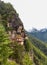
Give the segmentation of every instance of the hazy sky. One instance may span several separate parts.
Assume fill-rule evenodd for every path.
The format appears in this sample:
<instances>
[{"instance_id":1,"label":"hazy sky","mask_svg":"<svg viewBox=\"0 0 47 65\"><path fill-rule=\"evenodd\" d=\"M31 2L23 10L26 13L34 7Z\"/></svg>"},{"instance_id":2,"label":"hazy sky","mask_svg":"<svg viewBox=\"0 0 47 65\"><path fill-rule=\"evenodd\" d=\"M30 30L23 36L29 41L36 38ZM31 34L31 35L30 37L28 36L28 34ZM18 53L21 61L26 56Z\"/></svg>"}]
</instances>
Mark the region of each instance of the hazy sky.
<instances>
[{"instance_id":1,"label":"hazy sky","mask_svg":"<svg viewBox=\"0 0 47 65\"><path fill-rule=\"evenodd\" d=\"M19 16L23 22L24 24L25 29L28 30L33 28L31 27L34 27L38 29L44 28L47 27L47 0L3 0L3 1L12 3L12 4L19 14Z\"/></svg>"}]
</instances>

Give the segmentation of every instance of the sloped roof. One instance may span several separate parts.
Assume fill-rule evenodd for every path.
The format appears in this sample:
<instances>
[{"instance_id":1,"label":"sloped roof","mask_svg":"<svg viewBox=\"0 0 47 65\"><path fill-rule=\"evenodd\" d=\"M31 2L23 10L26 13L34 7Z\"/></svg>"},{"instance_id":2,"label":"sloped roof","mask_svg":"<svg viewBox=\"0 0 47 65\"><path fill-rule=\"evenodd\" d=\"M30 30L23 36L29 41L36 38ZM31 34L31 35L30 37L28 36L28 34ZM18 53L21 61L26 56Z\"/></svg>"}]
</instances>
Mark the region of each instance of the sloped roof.
<instances>
[{"instance_id":1,"label":"sloped roof","mask_svg":"<svg viewBox=\"0 0 47 65\"><path fill-rule=\"evenodd\" d=\"M20 42L20 41L24 41L24 38L20 35L16 35L16 40Z\"/></svg>"}]
</instances>

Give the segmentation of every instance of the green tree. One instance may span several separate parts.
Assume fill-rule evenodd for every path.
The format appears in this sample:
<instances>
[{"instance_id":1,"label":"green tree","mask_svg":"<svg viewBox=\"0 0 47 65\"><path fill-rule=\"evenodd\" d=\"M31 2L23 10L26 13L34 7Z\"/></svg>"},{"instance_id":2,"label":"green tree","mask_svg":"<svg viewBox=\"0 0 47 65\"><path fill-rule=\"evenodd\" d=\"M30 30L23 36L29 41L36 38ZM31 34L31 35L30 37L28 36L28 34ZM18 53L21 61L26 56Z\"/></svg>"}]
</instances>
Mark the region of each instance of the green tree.
<instances>
[{"instance_id":1,"label":"green tree","mask_svg":"<svg viewBox=\"0 0 47 65\"><path fill-rule=\"evenodd\" d=\"M0 25L0 59L1 65L6 65L7 61L8 58L10 53L9 53L11 49L10 49L8 45L9 45L10 42L7 34L5 31L5 29L3 25L1 23Z\"/></svg>"},{"instance_id":2,"label":"green tree","mask_svg":"<svg viewBox=\"0 0 47 65\"><path fill-rule=\"evenodd\" d=\"M25 39L24 45L27 52L29 52L31 49L31 44L29 40L30 39L26 40Z\"/></svg>"},{"instance_id":3,"label":"green tree","mask_svg":"<svg viewBox=\"0 0 47 65\"><path fill-rule=\"evenodd\" d=\"M17 43L14 43L14 46L13 51L14 51L12 55L16 62L19 63L20 63L20 65L22 64L22 59L24 55L24 46L21 45Z\"/></svg>"},{"instance_id":4,"label":"green tree","mask_svg":"<svg viewBox=\"0 0 47 65\"><path fill-rule=\"evenodd\" d=\"M28 53L27 52L24 56L23 61L23 65L33 65L33 62Z\"/></svg>"}]
</instances>

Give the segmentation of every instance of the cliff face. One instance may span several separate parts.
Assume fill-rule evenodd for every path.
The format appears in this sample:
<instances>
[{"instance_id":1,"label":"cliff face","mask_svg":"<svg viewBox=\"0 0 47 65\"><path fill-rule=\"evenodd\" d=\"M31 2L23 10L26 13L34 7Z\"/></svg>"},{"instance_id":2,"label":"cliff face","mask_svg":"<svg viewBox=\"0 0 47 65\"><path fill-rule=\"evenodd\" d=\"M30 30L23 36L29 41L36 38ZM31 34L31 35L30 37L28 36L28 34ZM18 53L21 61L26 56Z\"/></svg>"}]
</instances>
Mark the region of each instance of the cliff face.
<instances>
[{"instance_id":1,"label":"cliff face","mask_svg":"<svg viewBox=\"0 0 47 65\"><path fill-rule=\"evenodd\" d=\"M0 15L2 19L3 21L4 19L3 24L5 20L5 26L6 24L6 23L10 23L13 28L14 29L20 25L22 25L23 28L23 24L20 18L19 17L18 12L17 14L16 10L14 10L13 6L9 3L4 3L2 0L0 3Z\"/></svg>"},{"instance_id":2,"label":"cliff face","mask_svg":"<svg viewBox=\"0 0 47 65\"><path fill-rule=\"evenodd\" d=\"M18 42L18 43L23 45L25 36L25 34L23 26L24 25L18 24L19 25L13 24L14 22L13 23L11 22L12 23L8 22L7 25L8 29L9 27L8 33L10 37L10 38L14 43L14 41Z\"/></svg>"},{"instance_id":3,"label":"cliff face","mask_svg":"<svg viewBox=\"0 0 47 65\"><path fill-rule=\"evenodd\" d=\"M8 22L7 23L8 32L10 36L10 38L13 42L16 41L19 43L23 45L24 41L24 37L25 35L23 23L21 21L17 13L16 15L14 12L11 12L10 16L7 17Z\"/></svg>"},{"instance_id":4,"label":"cliff face","mask_svg":"<svg viewBox=\"0 0 47 65\"><path fill-rule=\"evenodd\" d=\"M14 42L15 41L16 41L21 44L23 45L25 37L26 36L25 33L23 24L20 18L19 17L18 13L14 10L13 6L9 3L7 3L7 4L2 1L0 3L0 16L2 17L0 17L5 28L9 35L10 40Z\"/></svg>"}]
</instances>

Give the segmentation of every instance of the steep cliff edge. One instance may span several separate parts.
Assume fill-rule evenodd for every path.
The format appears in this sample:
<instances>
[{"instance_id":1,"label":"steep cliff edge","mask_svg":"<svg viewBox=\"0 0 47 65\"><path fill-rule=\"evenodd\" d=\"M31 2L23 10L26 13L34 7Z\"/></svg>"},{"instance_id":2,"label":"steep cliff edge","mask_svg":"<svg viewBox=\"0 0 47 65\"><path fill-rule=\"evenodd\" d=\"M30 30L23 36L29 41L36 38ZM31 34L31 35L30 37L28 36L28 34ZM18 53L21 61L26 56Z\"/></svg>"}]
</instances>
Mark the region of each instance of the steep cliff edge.
<instances>
[{"instance_id":1,"label":"steep cliff edge","mask_svg":"<svg viewBox=\"0 0 47 65\"><path fill-rule=\"evenodd\" d=\"M18 14L10 3L5 3L2 1L0 1L0 19L2 22L2 23L4 26L6 30L10 37L10 40L14 41L12 42L16 41L21 44L23 45L26 34L25 36L25 32L23 24L20 18L19 19L19 14Z\"/></svg>"}]
</instances>

